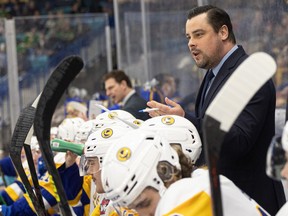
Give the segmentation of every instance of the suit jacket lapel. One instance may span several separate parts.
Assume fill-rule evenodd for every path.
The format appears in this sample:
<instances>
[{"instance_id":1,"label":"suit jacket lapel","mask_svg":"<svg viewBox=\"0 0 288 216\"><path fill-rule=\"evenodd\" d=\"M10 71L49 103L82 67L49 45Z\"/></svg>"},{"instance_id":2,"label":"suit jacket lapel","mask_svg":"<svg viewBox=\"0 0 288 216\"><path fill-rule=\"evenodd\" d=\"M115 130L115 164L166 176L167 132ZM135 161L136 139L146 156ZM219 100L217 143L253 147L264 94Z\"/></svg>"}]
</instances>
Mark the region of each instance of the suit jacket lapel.
<instances>
[{"instance_id":1,"label":"suit jacket lapel","mask_svg":"<svg viewBox=\"0 0 288 216\"><path fill-rule=\"evenodd\" d=\"M232 71L222 67L225 65L223 65L214 80L210 87L210 88L207 94L204 102L203 107L201 111L201 117L204 117L205 112L212 100L216 95L220 89L223 84L225 83L224 81L228 79L228 78L231 74Z\"/></svg>"},{"instance_id":2,"label":"suit jacket lapel","mask_svg":"<svg viewBox=\"0 0 288 216\"><path fill-rule=\"evenodd\" d=\"M201 94L203 90L203 82L202 82L199 90L198 93L195 106L196 112L196 117L198 117L203 118L206 111L206 110L213 99L224 84L234 70L238 67L239 63L238 63L241 58L245 56L246 59L247 55L242 47L243 46L239 46L237 50L225 61L214 80L211 86L210 87L209 91L206 96L202 109L201 108L200 106Z\"/></svg>"}]
</instances>

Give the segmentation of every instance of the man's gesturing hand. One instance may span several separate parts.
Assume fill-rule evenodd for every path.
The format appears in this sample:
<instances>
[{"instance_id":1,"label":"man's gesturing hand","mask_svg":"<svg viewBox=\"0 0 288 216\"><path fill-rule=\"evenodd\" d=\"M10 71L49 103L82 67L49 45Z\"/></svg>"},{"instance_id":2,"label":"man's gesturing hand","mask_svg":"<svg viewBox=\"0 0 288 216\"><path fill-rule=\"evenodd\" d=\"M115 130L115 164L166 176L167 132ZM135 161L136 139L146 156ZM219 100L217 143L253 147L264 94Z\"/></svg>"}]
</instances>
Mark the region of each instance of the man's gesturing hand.
<instances>
[{"instance_id":1,"label":"man's gesturing hand","mask_svg":"<svg viewBox=\"0 0 288 216\"><path fill-rule=\"evenodd\" d=\"M166 97L165 96L165 101L166 105L155 101L154 100L147 102L147 106L151 107L152 108L158 108L159 110L149 112L149 115L152 117L164 115L176 115L184 117L185 113L182 107L177 103L171 100Z\"/></svg>"}]
</instances>

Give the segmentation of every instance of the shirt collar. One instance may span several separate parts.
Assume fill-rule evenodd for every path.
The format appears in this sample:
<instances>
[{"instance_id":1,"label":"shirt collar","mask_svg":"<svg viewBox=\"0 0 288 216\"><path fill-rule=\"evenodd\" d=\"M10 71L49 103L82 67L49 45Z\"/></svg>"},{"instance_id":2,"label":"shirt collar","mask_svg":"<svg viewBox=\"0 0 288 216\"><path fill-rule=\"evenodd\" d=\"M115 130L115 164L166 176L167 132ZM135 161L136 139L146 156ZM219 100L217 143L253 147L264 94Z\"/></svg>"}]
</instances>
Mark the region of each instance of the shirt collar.
<instances>
[{"instance_id":1,"label":"shirt collar","mask_svg":"<svg viewBox=\"0 0 288 216\"><path fill-rule=\"evenodd\" d=\"M233 45L235 46L224 56L220 62L216 67L212 69L213 71L214 77L217 76L218 73L220 69L224 63L228 58L238 47L237 45Z\"/></svg>"}]
</instances>

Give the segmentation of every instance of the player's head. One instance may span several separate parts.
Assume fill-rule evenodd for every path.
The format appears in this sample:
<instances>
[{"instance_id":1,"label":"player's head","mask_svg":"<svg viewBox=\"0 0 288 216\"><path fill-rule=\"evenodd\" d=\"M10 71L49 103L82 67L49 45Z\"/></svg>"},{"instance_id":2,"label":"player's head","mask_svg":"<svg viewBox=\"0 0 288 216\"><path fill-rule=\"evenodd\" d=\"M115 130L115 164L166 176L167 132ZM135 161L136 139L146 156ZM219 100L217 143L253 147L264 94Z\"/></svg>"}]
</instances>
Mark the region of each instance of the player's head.
<instances>
[{"instance_id":1,"label":"player's head","mask_svg":"<svg viewBox=\"0 0 288 216\"><path fill-rule=\"evenodd\" d=\"M135 208L135 206L133 202L138 202L139 198L146 196L147 190L150 197L151 201L159 201L160 195L165 189L165 182L174 181L181 178L181 169L178 156L176 152L168 143L165 139L155 132L140 129L132 130L128 132L123 136L114 144L109 149L104 159L102 173L102 182L105 192L105 196L111 200L116 204L120 206L125 206L131 208ZM140 215L142 210L136 208ZM152 210L154 208L150 206Z\"/></svg>"},{"instance_id":2,"label":"player's head","mask_svg":"<svg viewBox=\"0 0 288 216\"><path fill-rule=\"evenodd\" d=\"M81 118L77 117L75 118L68 118L64 119L58 127L58 133L57 138L67 141L69 141L73 142L75 139L76 133L81 124L83 124L84 120Z\"/></svg>"},{"instance_id":3,"label":"player's head","mask_svg":"<svg viewBox=\"0 0 288 216\"><path fill-rule=\"evenodd\" d=\"M30 147L32 151L35 150L35 151L39 151L40 150L39 143L36 136L32 136L31 139Z\"/></svg>"},{"instance_id":4,"label":"player's head","mask_svg":"<svg viewBox=\"0 0 288 216\"><path fill-rule=\"evenodd\" d=\"M79 143L83 143L84 144L87 140L89 135L95 131L96 123L97 122L93 119L94 120L89 120L82 123L78 129L75 136L75 142Z\"/></svg>"},{"instance_id":5,"label":"player's head","mask_svg":"<svg viewBox=\"0 0 288 216\"><path fill-rule=\"evenodd\" d=\"M268 176L274 179L279 180L284 180L284 179L288 180L288 122L286 122L286 124L283 130L282 136L280 135L275 135L272 140L269 148L267 154L266 172ZM288 184L287 187L288 189Z\"/></svg>"},{"instance_id":6,"label":"player's head","mask_svg":"<svg viewBox=\"0 0 288 216\"><path fill-rule=\"evenodd\" d=\"M56 138L58 134L58 127L54 126L52 128L51 126L50 133L50 140L52 140Z\"/></svg>"},{"instance_id":7,"label":"player's head","mask_svg":"<svg viewBox=\"0 0 288 216\"><path fill-rule=\"evenodd\" d=\"M41 152L40 150L39 143L36 136L32 136L31 139L30 146L33 158L34 164L35 165L37 165L38 161L38 160L41 156Z\"/></svg>"},{"instance_id":8,"label":"player's head","mask_svg":"<svg viewBox=\"0 0 288 216\"><path fill-rule=\"evenodd\" d=\"M79 117L85 119L83 120L87 120L87 106L85 104L75 101L71 101L67 103L66 107L67 117L70 118Z\"/></svg>"},{"instance_id":9,"label":"player's head","mask_svg":"<svg viewBox=\"0 0 288 216\"><path fill-rule=\"evenodd\" d=\"M79 127L76 133L75 140L78 143L85 143L87 140L89 135L99 130L101 130L106 127L113 126L120 126L123 128L130 128L129 126L123 123L123 122L116 119L112 116L118 115L116 116L120 115L123 119L128 119L129 123L130 122L138 120L136 119L129 113L125 111L120 111L116 110L118 111L114 111L109 114L109 112L102 113L100 114L94 119L86 121ZM137 121L136 123L133 124L137 124Z\"/></svg>"},{"instance_id":10,"label":"player's head","mask_svg":"<svg viewBox=\"0 0 288 216\"><path fill-rule=\"evenodd\" d=\"M83 175L92 175L93 180L96 185L96 191L99 193L103 193L104 191L102 187L101 179L100 174L101 176L101 169L104 157L109 147L128 131L132 128L118 126L113 124L111 127L105 127L90 134L86 142L85 143L84 154L81 159L80 170Z\"/></svg>"},{"instance_id":11,"label":"player's head","mask_svg":"<svg viewBox=\"0 0 288 216\"><path fill-rule=\"evenodd\" d=\"M159 132L164 136L169 143L175 145L179 145L182 149L183 153L189 157L194 164L199 157L202 149L202 143L198 132L195 126L188 120L186 118L174 115L165 115L151 118L147 120L142 124L141 128Z\"/></svg>"}]
</instances>

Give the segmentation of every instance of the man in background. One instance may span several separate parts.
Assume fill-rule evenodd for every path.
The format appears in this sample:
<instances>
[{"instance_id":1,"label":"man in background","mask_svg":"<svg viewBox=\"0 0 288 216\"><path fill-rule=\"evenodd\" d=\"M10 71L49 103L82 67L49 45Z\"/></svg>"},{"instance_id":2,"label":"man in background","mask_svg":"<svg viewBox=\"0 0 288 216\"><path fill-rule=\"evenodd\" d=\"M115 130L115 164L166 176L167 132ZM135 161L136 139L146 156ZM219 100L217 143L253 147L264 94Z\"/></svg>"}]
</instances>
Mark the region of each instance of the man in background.
<instances>
[{"instance_id":1,"label":"man in background","mask_svg":"<svg viewBox=\"0 0 288 216\"><path fill-rule=\"evenodd\" d=\"M138 95L138 94L132 86L132 84L130 78L126 75L124 71L120 70L113 70L106 75L105 74L104 79L106 94L112 101L113 103L118 104L119 104L121 109L126 111L132 114L135 118L143 120L149 119L149 115L147 113L139 112L139 110L146 108L146 105L147 101Z\"/></svg>"}]
</instances>

